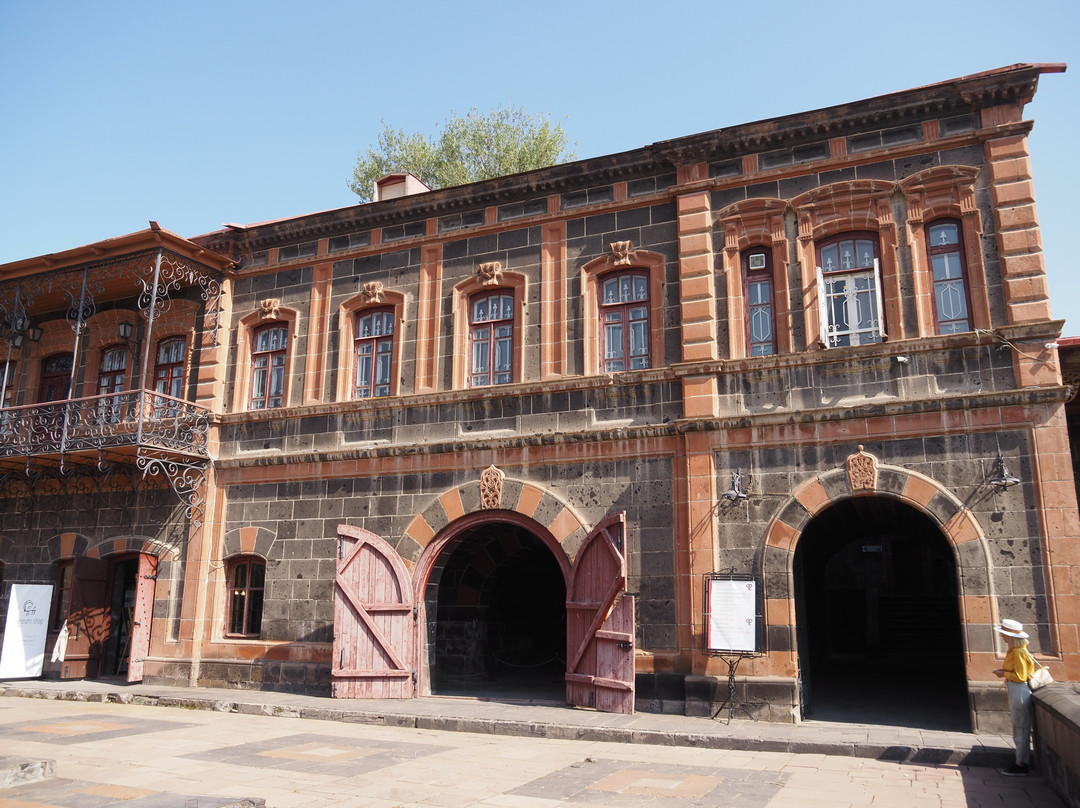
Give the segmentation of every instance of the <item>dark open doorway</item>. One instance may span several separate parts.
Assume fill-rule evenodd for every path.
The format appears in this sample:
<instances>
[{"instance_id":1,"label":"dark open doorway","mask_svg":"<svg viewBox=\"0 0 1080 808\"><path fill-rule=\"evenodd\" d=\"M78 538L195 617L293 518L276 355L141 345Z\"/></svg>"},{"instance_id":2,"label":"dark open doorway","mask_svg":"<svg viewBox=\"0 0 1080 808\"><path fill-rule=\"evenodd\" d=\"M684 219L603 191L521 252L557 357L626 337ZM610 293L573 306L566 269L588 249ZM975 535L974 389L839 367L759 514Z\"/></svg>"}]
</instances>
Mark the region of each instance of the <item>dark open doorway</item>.
<instances>
[{"instance_id":1,"label":"dark open doorway","mask_svg":"<svg viewBox=\"0 0 1080 808\"><path fill-rule=\"evenodd\" d=\"M801 700L805 719L971 731L968 703L955 562L950 546L935 523L924 514L897 500L881 497L861 497L837 503L811 521L798 541L794 561Z\"/></svg>"},{"instance_id":2,"label":"dark open doorway","mask_svg":"<svg viewBox=\"0 0 1080 808\"><path fill-rule=\"evenodd\" d=\"M566 597L565 582L560 566L545 543L520 526L496 521L471 528L452 540L442 552L430 575L425 594L431 689L432 694L537 701L565 701Z\"/></svg>"},{"instance_id":3,"label":"dark open doorway","mask_svg":"<svg viewBox=\"0 0 1080 808\"><path fill-rule=\"evenodd\" d=\"M134 614L138 580L139 560L138 556L130 556L115 560L111 564L108 598L109 617L107 622L108 628L100 677L122 677L126 679L130 662L132 633L134 626Z\"/></svg>"}]
</instances>

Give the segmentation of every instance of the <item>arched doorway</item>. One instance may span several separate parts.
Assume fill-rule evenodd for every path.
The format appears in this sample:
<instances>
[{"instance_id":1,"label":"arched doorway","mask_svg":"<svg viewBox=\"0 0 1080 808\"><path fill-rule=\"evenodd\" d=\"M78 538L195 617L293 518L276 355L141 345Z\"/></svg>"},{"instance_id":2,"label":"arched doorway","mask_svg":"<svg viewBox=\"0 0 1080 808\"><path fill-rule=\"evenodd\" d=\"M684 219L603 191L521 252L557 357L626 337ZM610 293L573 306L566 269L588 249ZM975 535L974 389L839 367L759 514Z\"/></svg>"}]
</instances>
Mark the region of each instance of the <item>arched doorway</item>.
<instances>
[{"instance_id":1,"label":"arched doorway","mask_svg":"<svg viewBox=\"0 0 1080 808\"><path fill-rule=\"evenodd\" d=\"M508 699L565 701L566 639L566 585L563 570L547 544L525 526L496 518L464 529L443 547L431 570L424 592L430 689L433 695L466 695Z\"/></svg>"},{"instance_id":2,"label":"arched doorway","mask_svg":"<svg viewBox=\"0 0 1080 808\"><path fill-rule=\"evenodd\" d=\"M794 566L800 693L804 717L819 720L900 725L933 729L970 730L956 564L952 549L936 523L924 513L892 497L868 496L845 499L831 505L806 524L795 549Z\"/></svg>"}]
</instances>

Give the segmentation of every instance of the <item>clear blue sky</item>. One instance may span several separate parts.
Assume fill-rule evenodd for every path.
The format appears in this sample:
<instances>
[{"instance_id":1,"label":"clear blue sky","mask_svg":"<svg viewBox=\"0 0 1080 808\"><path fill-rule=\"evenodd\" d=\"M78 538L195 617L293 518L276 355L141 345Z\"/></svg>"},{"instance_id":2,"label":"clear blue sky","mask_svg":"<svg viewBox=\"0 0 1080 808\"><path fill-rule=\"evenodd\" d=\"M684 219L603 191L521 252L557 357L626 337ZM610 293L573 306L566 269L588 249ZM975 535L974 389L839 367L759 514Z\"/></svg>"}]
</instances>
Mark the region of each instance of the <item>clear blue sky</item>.
<instances>
[{"instance_id":1,"label":"clear blue sky","mask_svg":"<svg viewBox=\"0 0 1080 808\"><path fill-rule=\"evenodd\" d=\"M1030 144L1055 317L1068 318L1065 334L1080 334L1080 276L1073 270L1071 192L1080 187L1080 58L1080 4L1072 0L963 0L901 3L711 2L450 2L246 2L186 0L170 3L3 0L0 14L0 264L143 229L149 220L188 238L220 228L223 222L252 223L356 204L346 185L359 152L375 142L382 118L399 129L429 131L450 112L512 104L561 119L581 158L623 151L664 139L880 95L1019 62L1071 62L1069 73L1045 76L1025 116L1036 121Z\"/></svg>"}]
</instances>

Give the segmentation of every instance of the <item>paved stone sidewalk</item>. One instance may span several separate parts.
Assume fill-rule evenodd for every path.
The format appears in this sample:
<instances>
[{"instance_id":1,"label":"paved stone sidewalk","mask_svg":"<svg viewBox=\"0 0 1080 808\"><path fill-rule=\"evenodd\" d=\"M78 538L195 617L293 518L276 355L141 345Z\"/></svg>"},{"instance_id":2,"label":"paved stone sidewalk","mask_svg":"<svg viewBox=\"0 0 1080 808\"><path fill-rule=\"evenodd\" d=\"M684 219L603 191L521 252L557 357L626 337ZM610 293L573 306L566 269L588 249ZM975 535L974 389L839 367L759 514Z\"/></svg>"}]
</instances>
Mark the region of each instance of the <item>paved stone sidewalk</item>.
<instances>
[{"instance_id":1,"label":"paved stone sidewalk","mask_svg":"<svg viewBox=\"0 0 1080 808\"><path fill-rule=\"evenodd\" d=\"M741 719L727 720L649 713L619 715L544 703L511 703L460 698L430 698L399 700L347 700L264 691L166 687L109 682L47 680L22 682L0 682L0 695L35 698L104 701L281 716L489 734L534 736L553 739L586 740L740 750L812 753L875 758L922 763L950 763L997 768L1011 760L1012 740L1003 736L913 729L904 727L818 722L783 724Z\"/></svg>"},{"instance_id":2,"label":"paved stone sidewalk","mask_svg":"<svg viewBox=\"0 0 1080 808\"><path fill-rule=\"evenodd\" d=\"M719 808L899 806L1060 808L1060 803L1039 778L1007 779L988 767L933 765L837 755L689 747L456 732L206 710L189 710L109 702L0 698L0 755L55 759L58 779L0 791L0 808L216 808L240 805L243 798L258 798L271 808L559 808L584 805L618 808Z\"/></svg>"},{"instance_id":3,"label":"paved stone sidewalk","mask_svg":"<svg viewBox=\"0 0 1080 808\"><path fill-rule=\"evenodd\" d=\"M0 808L221 808L247 798L263 800L271 808L322 808L326 806L397 808L480 806L484 808L559 808L577 805L662 808L902 806L1060 808L1061 803L1039 777L1005 779L994 768L961 764L1001 755L1006 742L1002 738L850 725L783 726L658 715L613 716L549 705L508 705L455 698L357 704L272 693L126 687L113 684L32 682L6 685L5 696L37 696L0 699L0 756L55 760L57 779L0 791Z\"/></svg>"}]
</instances>

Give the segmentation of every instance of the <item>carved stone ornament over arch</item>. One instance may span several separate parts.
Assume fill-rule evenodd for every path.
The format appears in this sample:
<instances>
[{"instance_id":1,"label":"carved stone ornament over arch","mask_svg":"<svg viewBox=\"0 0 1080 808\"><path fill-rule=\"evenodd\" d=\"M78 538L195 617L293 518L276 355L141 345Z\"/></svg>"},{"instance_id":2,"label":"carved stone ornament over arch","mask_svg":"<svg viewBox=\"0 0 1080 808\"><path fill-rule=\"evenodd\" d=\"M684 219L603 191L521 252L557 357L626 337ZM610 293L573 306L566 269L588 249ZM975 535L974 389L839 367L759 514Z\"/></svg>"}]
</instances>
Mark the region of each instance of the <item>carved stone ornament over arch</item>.
<instances>
[{"instance_id":1,"label":"carved stone ornament over arch","mask_svg":"<svg viewBox=\"0 0 1080 808\"><path fill-rule=\"evenodd\" d=\"M375 280L364 283L361 292L361 297L365 304L378 305L382 303L385 286L382 281Z\"/></svg>"},{"instance_id":2,"label":"carved stone ornament over arch","mask_svg":"<svg viewBox=\"0 0 1080 808\"><path fill-rule=\"evenodd\" d=\"M481 473L481 504L484 509L491 509L498 508L501 502L504 473L492 464Z\"/></svg>"},{"instance_id":3,"label":"carved stone ornament over arch","mask_svg":"<svg viewBox=\"0 0 1080 808\"><path fill-rule=\"evenodd\" d=\"M874 491L877 485L877 458L870 454L865 452L863 445L859 445L856 453L847 457L846 464L849 486L853 492Z\"/></svg>"},{"instance_id":4,"label":"carved stone ornament over arch","mask_svg":"<svg viewBox=\"0 0 1080 808\"><path fill-rule=\"evenodd\" d=\"M260 301L260 320L277 320L279 317L279 311L281 306L281 302L280 298L268 298Z\"/></svg>"},{"instance_id":5,"label":"carved stone ornament over arch","mask_svg":"<svg viewBox=\"0 0 1080 808\"><path fill-rule=\"evenodd\" d=\"M484 473L493 472L501 477L498 487L498 499L494 498L496 489L493 485L485 490L481 479L447 491L435 499L411 521L397 547L399 553L410 565L416 563L424 550L444 528L464 517L497 519L499 510L527 518L548 532L561 549L567 561L572 560L583 543L591 528L573 506L555 493L528 482L511 478L492 464Z\"/></svg>"},{"instance_id":6,"label":"carved stone ornament over arch","mask_svg":"<svg viewBox=\"0 0 1080 808\"><path fill-rule=\"evenodd\" d=\"M631 265L630 255L633 251L631 240L623 240L609 243L614 259L614 266L618 267Z\"/></svg>"},{"instance_id":7,"label":"carved stone ornament over arch","mask_svg":"<svg viewBox=\"0 0 1080 808\"><path fill-rule=\"evenodd\" d=\"M477 270L477 278L482 286L497 286L501 284L502 267L501 262L497 261L479 263Z\"/></svg>"}]
</instances>

